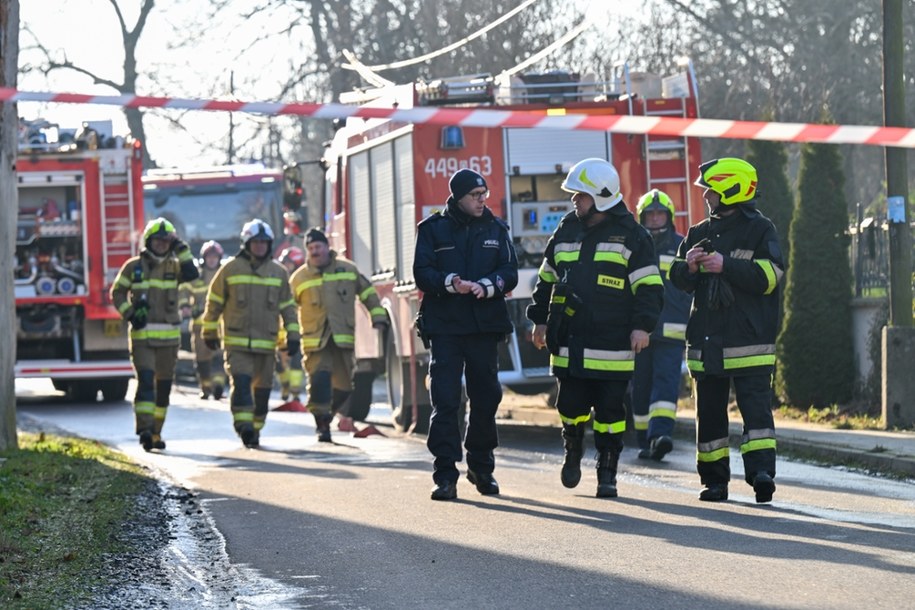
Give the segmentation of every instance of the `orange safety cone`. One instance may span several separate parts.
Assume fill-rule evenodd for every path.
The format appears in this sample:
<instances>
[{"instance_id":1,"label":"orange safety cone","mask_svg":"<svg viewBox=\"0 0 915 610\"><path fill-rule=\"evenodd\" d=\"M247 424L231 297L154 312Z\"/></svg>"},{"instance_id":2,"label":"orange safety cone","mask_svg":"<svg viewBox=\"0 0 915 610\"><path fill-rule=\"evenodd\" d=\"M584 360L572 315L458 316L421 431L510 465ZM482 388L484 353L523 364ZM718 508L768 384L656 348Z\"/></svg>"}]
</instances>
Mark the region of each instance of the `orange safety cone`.
<instances>
[{"instance_id":1,"label":"orange safety cone","mask_svg":"<svg viewBox=\"0 0 915 610\"><path fill-rule=\"evenodd\" d=\"M298 400L292 400L283 403L277 407L272 410L276 411L301 412L306 412L309 410Z\"/></svg>"},{"instance_id":2,"label":"orange safety cone","mask_svg":"<svg viewBox=\"0 0 915 610\"><path fill-rule=\"evenodd\" d=\"M357 428L355 426L351 417L346 416L338 415L338 422L337 426L338 430L345 432L357 432Z\"/></svg>"},{"instance_id":3,"label":"orange safety cone","mask_svg":"<svg viewBox=\"0 0 915 610\"><path fill-rule=\"evenodd\" d=\"M369 436L374 435L386 436L373 425L370 424L360 430L356 431L353 435L354 438L365 438Z\"/></svg>"}]
</instances>

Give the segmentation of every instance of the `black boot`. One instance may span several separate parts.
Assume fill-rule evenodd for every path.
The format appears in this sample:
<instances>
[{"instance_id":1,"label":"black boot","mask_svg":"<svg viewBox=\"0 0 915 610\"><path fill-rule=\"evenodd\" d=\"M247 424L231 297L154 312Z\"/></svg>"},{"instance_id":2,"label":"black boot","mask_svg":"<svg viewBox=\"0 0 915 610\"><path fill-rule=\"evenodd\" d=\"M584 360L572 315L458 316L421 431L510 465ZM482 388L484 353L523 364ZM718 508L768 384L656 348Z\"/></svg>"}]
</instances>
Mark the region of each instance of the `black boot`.
<instances>
[{"instance_id":1,"label":"black boot","mask_svg":"<svg viewBox=\"0 0 915 610\"><path fill-rule=\"evenodd\" d=\"M579 484L581 476L580 462L582 457L582 448L584 432L584 425L563 424L562 432L564 455L564 460L561 472L561 481L564 487L569 488L574 488Z\"/></svg>"},{"instance_id":2,"label":"black boot","mask_svg":"<svg viewBox=\"0 0 915 610\"><path fill-rule=\"evenodd\" d=\"M598 481L596 497L605 498L612 498L618 496L616 475L617 476L618 461L620 452L614 448L610 448L601 450L598 455L597 466L597 477Z\"/></svg>"},{"instance_id":3,"label":"black boot","mask_svg":"<svg viewBox=\"0 0 915 610\"><path fill-rule=\"evenodd\" d=\"M316 425L316 434L317 432L319 442L332 442L330 427L333 418L333 414L326 414L316 413L314 414Z\"/></svg>"}]
</instances>

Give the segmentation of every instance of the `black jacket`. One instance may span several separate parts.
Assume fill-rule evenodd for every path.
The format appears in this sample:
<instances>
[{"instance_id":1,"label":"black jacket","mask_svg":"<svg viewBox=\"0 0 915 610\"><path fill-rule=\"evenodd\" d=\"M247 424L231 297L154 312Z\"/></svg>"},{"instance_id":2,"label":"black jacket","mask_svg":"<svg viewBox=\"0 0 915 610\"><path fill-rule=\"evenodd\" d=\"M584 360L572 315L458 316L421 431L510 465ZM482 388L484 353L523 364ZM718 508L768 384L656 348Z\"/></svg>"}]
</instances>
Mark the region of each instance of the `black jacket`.
<instances>
[{"instance_id":1,"label":"black jacket","mask_svg":"<svg viewBox=\"0 0 915 610\"><path fill-rule=\"evenodd\" d=\"M775 226L751 204L740 204L737 212L725 217L714 216L691 227L670 270L670 276L675 285L694 294L693 305L687 329L687 364L693 377L700 377L706 374L736 376L772 373L775 361L775 341L778 328L779 296L778 286L785 272ZM686 253L703 238L709 238L715 251L723 254L724 262L722 274L690 273L686 261ZM709 298L715 275L726 282L732 296L731 303L715 305Z\"/></svg>"},{"instance_id":2,"label":"black jacket","mask_svg":"<svg viewBox=\"0 0 915 610\"><path fill-rule=\"evenodd\" d=\"M427 335L446 334L460 335L482 333L509 334L512 328L504 296L518 285L518 263L507 225L487 208L479 219L462 212L450 197L444 213L436 212L419 223L413 269L414 277L418 288L424 293L421 308L423 330ZM487 290L484 298L478 299L472 294L458 294L450 283L455 274L466 280L480 283Z\"/></svg>"},{"instance_id":3,"label":"black jacket","mask_svg":"<svg viewBox=\"0 0 915 610\"><path fill-rule=\"evenodd\" d=\"M635 328L650 333L655 328L663 303L663 286L651 237L621 203L611 209L603 222L587 228L572 211L564 217L549 240L527 315L534 324L547 324L554 286L565 283L582 302L569 322L568 333L560 339L561 348L550 356L552 369L555 376L604 379L629 379L634 368L634 355L631 350L630 335Z\"/></svg>"},{"instance_id":4,"label":"black jacket","mask_svg":"<svg viewBox=\"0 0 915 610\"><path fill-rule=\"evenodd\" d=\"M690 294L675 286L669 277L669 270L676 256L678 248L683 240L683 236L678 234L670 224L668 230L656 236L652 236L655 249L658 256L661 275L664 283L664 303L657 326L651 336L651 342L657 341L684 344L686 326L689 316L692 298Z\"/></svg>"}]
</instances>

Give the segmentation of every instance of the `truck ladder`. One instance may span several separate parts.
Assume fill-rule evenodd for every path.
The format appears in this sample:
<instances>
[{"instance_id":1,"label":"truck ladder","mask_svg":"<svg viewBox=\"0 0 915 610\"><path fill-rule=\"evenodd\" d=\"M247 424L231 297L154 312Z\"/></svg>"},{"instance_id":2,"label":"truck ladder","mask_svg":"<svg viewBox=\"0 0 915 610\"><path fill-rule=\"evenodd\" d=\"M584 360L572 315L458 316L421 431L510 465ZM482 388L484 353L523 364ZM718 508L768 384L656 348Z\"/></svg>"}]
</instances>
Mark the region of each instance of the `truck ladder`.
<instances>
[{"instance_id":1,"label":"truck ladder","mask_svg":"<svg viewBox=\"0 0 915 610\"><path fill-rule=\"evenodd\" d=\"M129 173L103 173L101 183L101 219L104 232L103 249L103 261L106 290L112 284L124 262L137 253L136 237L133 233L134 222L133 203L133 196L130 188Z\"/></svg>"},{"instance_id":2,"label":"truck ladder","mask_svg":"<svg viewBox=\"0 0 915 610\"><path fill-rule=\"evenodd\" d=\"M649 190L656 188L665 192L673 198L676 209L676 216L686 218L688 226L699 220L689 218L690 203L689 166L689 143L687 137L646 135L644 143L645 149L646 184ZM645 116L686 117L686 104L683 98L667 98L663 99L643 100Z\"/></svg>"}]
</instances>

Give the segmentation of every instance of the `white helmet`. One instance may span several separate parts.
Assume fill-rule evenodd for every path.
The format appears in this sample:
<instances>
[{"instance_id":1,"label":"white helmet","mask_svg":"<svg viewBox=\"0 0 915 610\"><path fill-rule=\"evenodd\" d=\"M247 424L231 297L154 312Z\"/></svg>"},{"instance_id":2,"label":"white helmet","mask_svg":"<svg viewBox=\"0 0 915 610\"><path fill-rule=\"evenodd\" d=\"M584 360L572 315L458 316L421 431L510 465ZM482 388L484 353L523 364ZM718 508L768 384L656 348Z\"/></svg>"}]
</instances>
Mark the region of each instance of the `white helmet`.
<instances>
[{"instance_id":1,"label":"white helmet","mask_svg":"<svg viewBox=\"0 0 915 610\"><path fill-rule=\"evenodd\" d=\"M562 189L568 192L580 192L588 194L593 197L596 209L601 212L607 211L622 200L619 176L615 168L608 161L598 158L587 158L574 165L561 185Z\"/></svg>"},{"instance_id":2,"label":"white helmet","mask_svg":"<svg viewBox=\"0 0 915 610\"><path fill-rule=\"evenodd\" d=\"M250 240L255 239L267 240L271 242L274 240L274 234L269 224L259 219L253 219L244 225L240 235L241 241L246 246Z\"/></svg>"}]
</instances>

